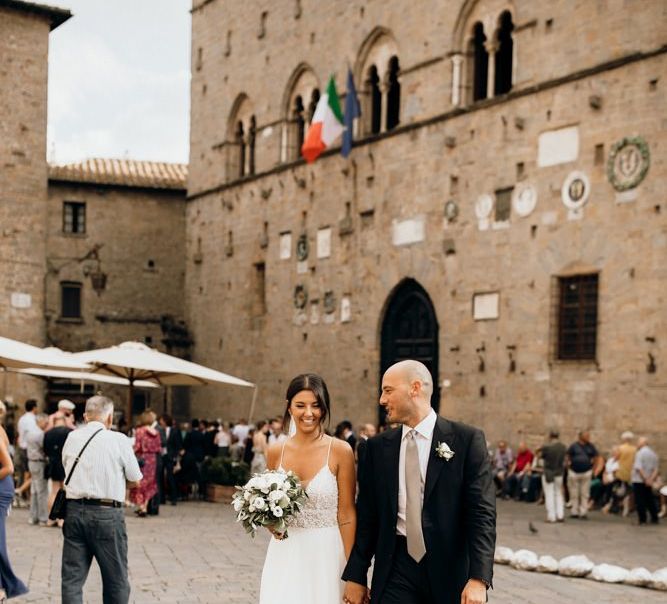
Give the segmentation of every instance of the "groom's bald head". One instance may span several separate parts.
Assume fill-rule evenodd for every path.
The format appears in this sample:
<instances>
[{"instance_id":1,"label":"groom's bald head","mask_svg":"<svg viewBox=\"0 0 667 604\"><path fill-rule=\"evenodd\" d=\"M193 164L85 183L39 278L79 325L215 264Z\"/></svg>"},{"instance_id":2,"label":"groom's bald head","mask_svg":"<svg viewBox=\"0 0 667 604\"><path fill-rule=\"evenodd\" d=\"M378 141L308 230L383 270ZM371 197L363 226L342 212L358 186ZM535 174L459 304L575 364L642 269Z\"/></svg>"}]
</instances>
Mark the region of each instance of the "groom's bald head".
<instances>
[{"instance_id":1,"label":"groom's bald head","mask_svg":"<svg viewBox=\"0 0 667 604\"><path fill-rule=\"evenodd\" d=\"M420 385L420 390L423 397L429 401L433 392L433 381L430 372L424 364L415 360L405 360L396 363L387 370L387 373L391 372L399 375L407 382L412 385L417 381Z\"/></svg>"}]
</instances>

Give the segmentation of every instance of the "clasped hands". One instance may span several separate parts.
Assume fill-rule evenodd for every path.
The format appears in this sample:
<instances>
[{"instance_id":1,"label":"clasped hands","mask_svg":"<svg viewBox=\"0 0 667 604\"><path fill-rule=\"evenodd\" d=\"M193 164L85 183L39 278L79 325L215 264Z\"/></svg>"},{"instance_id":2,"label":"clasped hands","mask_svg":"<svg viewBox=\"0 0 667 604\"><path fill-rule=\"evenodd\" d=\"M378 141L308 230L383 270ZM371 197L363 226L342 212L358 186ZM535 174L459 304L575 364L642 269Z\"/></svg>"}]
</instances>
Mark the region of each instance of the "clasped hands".
<instances>
[{"instance_id":1,"label":"clasped hands","mask_svg":"<svg viewBox=\"0 0 667 604\"><path fill-rule=\"evenodd\" d=\"M370 591L366 586L347 580L342 601L345 604L368 604L370 601Z\"/></svg>"}]
</instances>

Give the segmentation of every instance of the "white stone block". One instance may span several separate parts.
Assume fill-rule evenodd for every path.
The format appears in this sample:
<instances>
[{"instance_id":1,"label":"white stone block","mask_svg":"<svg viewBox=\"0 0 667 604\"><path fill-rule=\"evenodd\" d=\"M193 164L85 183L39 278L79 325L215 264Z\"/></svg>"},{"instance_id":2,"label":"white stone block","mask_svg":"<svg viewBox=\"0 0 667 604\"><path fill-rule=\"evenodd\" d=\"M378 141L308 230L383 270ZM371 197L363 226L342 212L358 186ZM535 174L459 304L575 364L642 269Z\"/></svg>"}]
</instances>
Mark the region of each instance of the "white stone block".
<instances>
[{"instance_id":1,"label":"white stone block","mask_svg":"<svg viewBox=\"0 0 667 604\"><path fill-rule=\"evenodd\" d=\"M640 586L644 587L650 585L652 578L652 573L647 569L643 567L638 567L629 571L628 576L625 578L624 583L629 585Z\"/></svg>"},{"instance_id":2,"label":"white stone block","mask_svg":"<svg viewBox=\"0 0 667 604\"><path fill-rule=\"evenodd\" d=\"M515 568L522 570L528 570L532 571L537 569L538 565L538 557L536 553L530 550L522 549L515 552L511 565Z\"/></svg>"},{"instance_id":3,"label":"white stone block","mask_svg":"<svg viewBox=\"0 0 667 604\"><path fill-rule=\"evenodd\" d=\"M595 566L591 573L590 578L597 581L609 583L620 583L625 581L629 574L627 569L617 566L603 563Z\"/></svg>"},{"instance_id":4,"label":"white stone block","mask_svg":"<svg viewBox=\"0 0 667 604\"><path fill-rule=\"evenodd\" d=\"M506 565L512 563L514 556L513 550L507 547L500 546L496 548L494 558L494 562L498 564L502 564Z\"/></svg>"},{"instance_id":5,"label":"white stone block","mask_svg":"<svg viewBox=\"0 0 667 604\"><path fill-rule=\"evenodd\" d=\"M579 577L587 576L594 568L594 563L584 555L573 555L562 558L559 562L558 569L559 574L566 576Z\"/></svg>"},{"instance_id":6,"label":"white stone block","mask_svg":"<svg viewBox=\"0 0 667 604\"><path fill-rule=\"evenodd\" d=\"M649 585L654 589L662 590L663 591L667 591L667 566L658 570L653 573L651 581Z\"/></svg>"},{"instance_id":7,"label":"white stone block","mask_svg":"<svg viewBox=\"0 0 667 604\"><path fill-rule=\"evenodd\" d=\"M537 566L536 571L544 573L558 573L558 561L551 556L544 555L539 557Z\"/></svg>"},{"instance_id":8,"label":"white stone block","mask_svg":"<svg viewBox=\"0 0 667 604\"><path fill-rule=\"evenodd\" d=\"M579 151L579 130L577 126L568 127L547 131L539 135L538 140L538 157L537 159L538 167L547 167L575 161L577 160Z\"/></svg>"}]
</instances>

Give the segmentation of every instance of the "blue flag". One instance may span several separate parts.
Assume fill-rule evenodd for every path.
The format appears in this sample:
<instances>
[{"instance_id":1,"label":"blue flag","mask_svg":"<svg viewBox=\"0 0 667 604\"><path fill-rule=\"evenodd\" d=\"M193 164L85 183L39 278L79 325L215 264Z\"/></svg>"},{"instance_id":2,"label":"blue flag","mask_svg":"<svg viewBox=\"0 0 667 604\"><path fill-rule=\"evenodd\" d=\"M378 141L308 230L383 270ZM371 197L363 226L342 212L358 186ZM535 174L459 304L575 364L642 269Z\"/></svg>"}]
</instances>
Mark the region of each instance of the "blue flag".
<instances>
[{"instance_id":1,"label":"blue flag","mask_svg":"<svg viewBox=\"0 0 667 604\"><path fill-rule=\"evenodd\" d=\"M353 120L361 115L360 107L351 69L348 68L347 84L347 88L345 100L344 121L345 129L343 133L343 138L341 152L342 155L347 158L351 151L353 138Z\"/></svg>"}]
</instances>

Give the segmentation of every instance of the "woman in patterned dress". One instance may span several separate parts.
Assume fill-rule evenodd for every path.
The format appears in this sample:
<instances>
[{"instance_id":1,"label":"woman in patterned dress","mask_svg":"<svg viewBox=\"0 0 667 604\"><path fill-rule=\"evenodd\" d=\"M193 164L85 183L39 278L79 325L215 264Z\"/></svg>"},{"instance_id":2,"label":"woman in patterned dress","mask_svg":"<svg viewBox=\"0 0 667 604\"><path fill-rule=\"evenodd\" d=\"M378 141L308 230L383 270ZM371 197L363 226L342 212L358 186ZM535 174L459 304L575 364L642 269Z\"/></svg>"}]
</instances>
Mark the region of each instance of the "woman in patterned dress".
<instances>
[{"instance_id":1,"label":"woman in patterned dress","mask_svg":"<svg viewBox=\"0 0 667 604\"><path fill-rule=\"evenodd\" d=\"M130 491L130 500L137 505L136 514L142 517L146 516L148 503L158 492L157 473L157 457L160 453L161 443L159 432L151 425L155 423L156 415L148 409L140 417L135 435L134 451L140 465L143 477L138 487Z\"/></svg>"}]
</instances>

